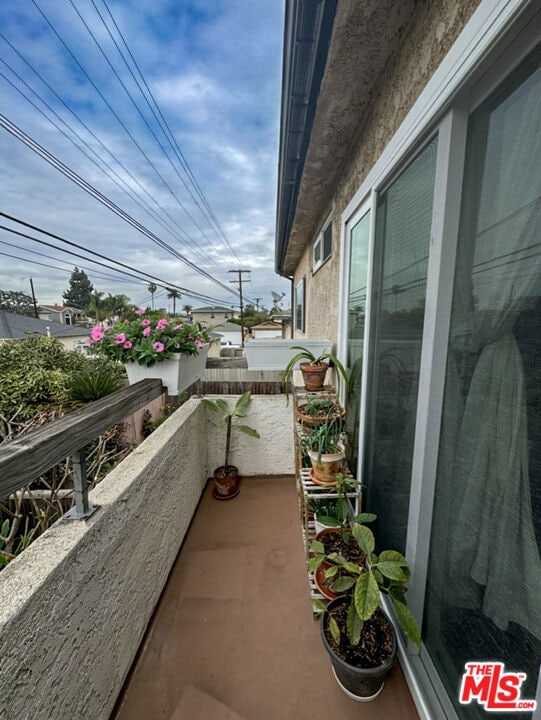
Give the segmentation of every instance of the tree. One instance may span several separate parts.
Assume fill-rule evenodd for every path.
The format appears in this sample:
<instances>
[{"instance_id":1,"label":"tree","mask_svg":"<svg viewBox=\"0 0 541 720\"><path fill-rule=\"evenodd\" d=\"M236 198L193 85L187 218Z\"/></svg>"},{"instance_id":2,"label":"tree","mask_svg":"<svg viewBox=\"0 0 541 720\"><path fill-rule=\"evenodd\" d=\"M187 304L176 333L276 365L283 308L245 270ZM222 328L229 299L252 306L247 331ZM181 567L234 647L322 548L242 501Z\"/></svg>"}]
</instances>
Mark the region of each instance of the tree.
<instances>
[{"instance_id":1,"label":"tree","mask_svg":"<svg viewBox=\"0 0 541 720\"><path fill-rule=\"evenodd\" d=\"M103 307L103 297L104 293L100 291L95 291L90 294L90 298L89 303L86 309L86 313L91 317L95 318L98 323L101 318L101 311Z\"/></svg>"},{"instance_id":2,"label":"tree","mask_svg":"<svg viewBox=\"0 0 541 720\"><path fill-rule=\"evenodd\" d=\"M67 305L80 309L84 309L90 304L91 294L94 288L85 272L75 267L71 275L69 283L70 285L69 289L64 292L62 296Z\"/></svg>"},{"instance_id":3,"label":"tree","mask_svg":"<svg viewBox=\"0 0 541 720\"><path fill-rule=\"evenodd\" d=\"M10 312L35 317L34 309L32 297L26 293L19 291L8 291L0 290L0 309Z\"/></svg>"},{"instance_id":4,"label":"tree","mask_svg":"<svg viewBox=\"0 0 541 720\"><path fill-rule=\"evenodd\" d=\"M186 315L190 315L192 310L193 310L193 306L189 305L190 304L185 304L182 309L183 309L186 314Z\"/></svg>"},{"instance_id":5,"label":"tree","mask_svg":"<svg viewBox=\"0 0 541 720\"><path fill-rule=\"evenodd\" d=\"M177 314L176 313L176 300L181 298L181 293L177 290L173 288L166 288L167 292L167 298L169 299L173 299L173 315Z\"/></svg>"},{"instance_id":6,"label":"tree","mask_svg":"<svg viewBox=\"0 0 541 720\"><path fill-rule=\"evenodd\" d=\"M108 293L108 297L103 301L103 305L109 317L114 318L118 317L126 313L130 308L130 298L123 294L115 295Z\"/></svg>"},{"instance_id":7,"label":"tree","mask_svg":"<svg viewBox=\"0 0 541 720\"><path fill-rule=\"evenodd\" d=\"M154 295L157 290L157 285L151 282L148 286L148 291L151 295L151 304L153 310L154 308Z\"/></svg>"}]
</instances>

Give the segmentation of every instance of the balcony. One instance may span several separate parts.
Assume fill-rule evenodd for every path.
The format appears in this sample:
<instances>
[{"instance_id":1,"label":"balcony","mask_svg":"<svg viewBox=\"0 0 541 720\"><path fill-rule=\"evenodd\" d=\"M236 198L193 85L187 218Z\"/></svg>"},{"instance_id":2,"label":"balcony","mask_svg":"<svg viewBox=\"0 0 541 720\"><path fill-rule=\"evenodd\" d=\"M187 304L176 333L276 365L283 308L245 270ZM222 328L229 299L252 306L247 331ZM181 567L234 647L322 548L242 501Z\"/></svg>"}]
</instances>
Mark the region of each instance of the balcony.
<instances>
[{"instance_id":1,"label":"balcony","mask_svg":"<svg viewBox=\"0 0 541 720\"><path fill-rule=\"evenodd\" d=\"M327 709L329 718L359 718L360 705L346 698L336 686L311 612L293 470L292 411L281 396L253 396L248 420L262 435L260 442L239 434L234 441L233 459L246 477L239 497L230 502L213 501L205 480L222 461L223 430L197 397L180 408L90 493L90 502L99 508L88 519L57 523L4 570L0 577L0 693L3 718L90 718L128 720L140 718L247 718L319 717ZM380 698L362 708L365 717L418 717L398 664Z\"/></svg>"}]
</instances>

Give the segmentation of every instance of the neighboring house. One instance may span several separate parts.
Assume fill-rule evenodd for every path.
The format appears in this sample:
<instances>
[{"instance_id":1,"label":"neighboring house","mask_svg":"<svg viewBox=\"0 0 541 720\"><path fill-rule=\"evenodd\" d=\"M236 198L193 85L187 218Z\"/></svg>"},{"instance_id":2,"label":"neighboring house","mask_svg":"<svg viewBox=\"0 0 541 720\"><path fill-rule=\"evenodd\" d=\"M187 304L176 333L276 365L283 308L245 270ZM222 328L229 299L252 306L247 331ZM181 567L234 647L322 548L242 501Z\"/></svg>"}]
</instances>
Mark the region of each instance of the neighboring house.
<instances>
[{"instance_id":1,"label":"neighboring house","mask_svg":"<svg viewBox=\"0 0 541 720\"><path fill-rule=\"evenodd\" d=\"M213 332L219 335L221 340L231 344L240 346L242 342L242 336L241 327L235 323L225 322L213 328Z\"/></svg>"},{"instance_id":2,"label":"neighboring house","mask_svg":"<svg viewBox=\"0 0 541 720\"><path fill-rule=\"evenodd\" d=\"M237 314L234 309L220 306L207 306L193 309L190 314L194 321L199 321L205 323L210 327L220 324L231 318L237 317Z\"/></svg>"},{"instance_id":3,"label":"neighboring house","mask_svg":"<svg viewBox=\"0 0 541 720\"><path fill-rule=\"evenodd\" d=\"M83 353L85 342L89 340L89 333L87 329L76 326L66 326L56 322L51 322L31 317L0 310L0 341L8 340L25 339L32 335L40 335L57 338L66 349Z\"/></svg>"},{"instance_id":4,"label":"neighboring house","mask_svg":"<svg viewBox=\"0 0 541 720\"><path fill-rule=\"evenodd\" d=\"M401 663L423 718L465 718L458 697L465 662L489 659L526 674L521 697L534 698L541 659L541 323L541 3L522 0L473 0L321 2L313 13L309 1L287 0L286 11L277 221L276 270L294 281L294 338L330 336L352 374L347 413L352 468L363 483L364 510L377 513L378 544L405 552L413 566L407 601L423 628L422 652L401 649ZM468 719L486 717L476 700L467 710Z\"/></svg>"},{"instance_id":5,"label":"neighboring house","mask_svg":"<svg viewBox=\"0 0 541 720\"><path fill-rule=\"evenodd\" d=\"M281 335L282 339L287 339L291 338L292 326L292 317L291 310L285 310L280 312L272 314L272 320L281 324Z\"/></svg>"},{"instance_id":6,"label":"neighboring house","mask_svg":"<svg viewBox=\"0 0 541 720\"><path fill-rule=\"evenodd\" d=\"M66 325L73 325L82 319L83 315L81 310L77 308L67 306L45 305L40 305L38 308L38 314L40 319L63 324Z\"/></svg>"},{"instance_id":7,"label":"neighboring house","mask_svg":"<svg viewBox=\"0 0 541 720\"><path fill-rule=\"evenodd\" d=\"M266 321L258 324L251 327L251 332L252 338L263 339L282 338L282 324L271 320Z\"/></svg>"}]
</instances>

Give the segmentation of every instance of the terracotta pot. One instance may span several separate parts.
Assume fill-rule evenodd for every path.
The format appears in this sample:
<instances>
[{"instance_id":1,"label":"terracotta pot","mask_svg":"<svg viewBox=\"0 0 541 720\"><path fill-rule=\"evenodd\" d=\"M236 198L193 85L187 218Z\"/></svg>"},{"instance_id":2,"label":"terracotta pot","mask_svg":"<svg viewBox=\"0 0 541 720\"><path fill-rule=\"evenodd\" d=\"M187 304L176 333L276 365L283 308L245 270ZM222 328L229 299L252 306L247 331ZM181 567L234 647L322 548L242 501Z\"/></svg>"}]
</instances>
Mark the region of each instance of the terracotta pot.
<instances>
[{"instance_id":1,"label":"terracotta pot","mask_svg":"<svg viewBox=\"0 0 541 720\"><path fill-rule=\"evenodd\" d=\"M215 499L220 500L228 500L234 498L240 492L238 469L236 466L229 465L227 468L223 466L218 467L214 472L214 481L215 485L212 494Z\"/></svg>"},{"instance_id":2,"label":"terracotta pot","mask_svg":"<svg viewBox=\"0 0 541 720\"><path fill-rule=\"evenodd\" d=\"M331 563L323 562L315 571L313 576L314 578L314 582L320 594L324 597L329 600L335 599L338 596L326 585L325 576L325 571L331 567Z\"/></svg>"},{"instance_id":3,"label":"terracotta pot","mask_svg":"<svg viewBox=\"0 0 541 720\"><path fill-rule=\"evenodd\" d=\"M302 423L302 424L310 427L315 427L340 418L345 416L346 409L335 403L335 412L330 413L329 416L324 416L316 417L311 415L305 414L303 410L306 405L305 403L294 408L295 415Z\"/></svg>"},{"instance_id":4,"label":"terracotta pot","mask_svg":"<svg viewBox=\"0 0 541 720\"><path fill-rule=\"evenodd\" d=\"M309 450L309 454L312 466L314 482L318 484L331 485L336 485L336 474L340 472L345 458L344 452L340 451L335 453L325 454L323 452L318 460L318 451Z\"/></svg>"},{"instance_id":5,"label":"terracotta pot","mask_svg":"<svg viewBox=\"0 0 541 720\"><path fill-rule=\"evenodd\" d=\"M322 363L318 365L313 365L310 363L300 363L300 369L302 373L306 390L311 391L316 391L323 388L325 377L329 366L328 363Z\"/></svg>"}]
</instances>

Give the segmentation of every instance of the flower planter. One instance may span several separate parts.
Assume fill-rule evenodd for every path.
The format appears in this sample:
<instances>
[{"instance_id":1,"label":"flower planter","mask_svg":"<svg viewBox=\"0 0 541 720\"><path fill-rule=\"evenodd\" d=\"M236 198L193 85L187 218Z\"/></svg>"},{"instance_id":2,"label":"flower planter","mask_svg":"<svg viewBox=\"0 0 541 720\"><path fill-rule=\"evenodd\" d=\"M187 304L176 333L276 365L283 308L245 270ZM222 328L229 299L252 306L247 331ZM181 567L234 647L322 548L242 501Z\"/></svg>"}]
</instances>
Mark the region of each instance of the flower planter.
<instances>
[{"instance_id":1,"label":"flower planter","mask_svg":"<svg viewBox=\"0 0 541 720\"><path fill-rule=\"evenodd\" d=\"M248 341L245 348L248 365L249 370L270 370L283 371L294 356L298 351L291 348L295 343L295 339L259 339L255 338ZM317 356L324 352L330 352L332 348L332 341L327 339L309 339L302 342L308 348ZM295 366L299 368L299 362Z\"/></svg>"},{"instance_id":2,"label":"flower planter","mask_svg":"<svg viewBox=\"0 0 541 720\"><path fill-rule=\"evenodd\" d=\"M150 367L144 366L134 362L125 363L128 380L131 385L148 378L156 378L161 380L169 395L175 396L189 387L200 378L205 370L209 345L207 344L202 347L197 355L188 355L178 354L171 358L161 361Z\"/></svg>"}]
</instances>

